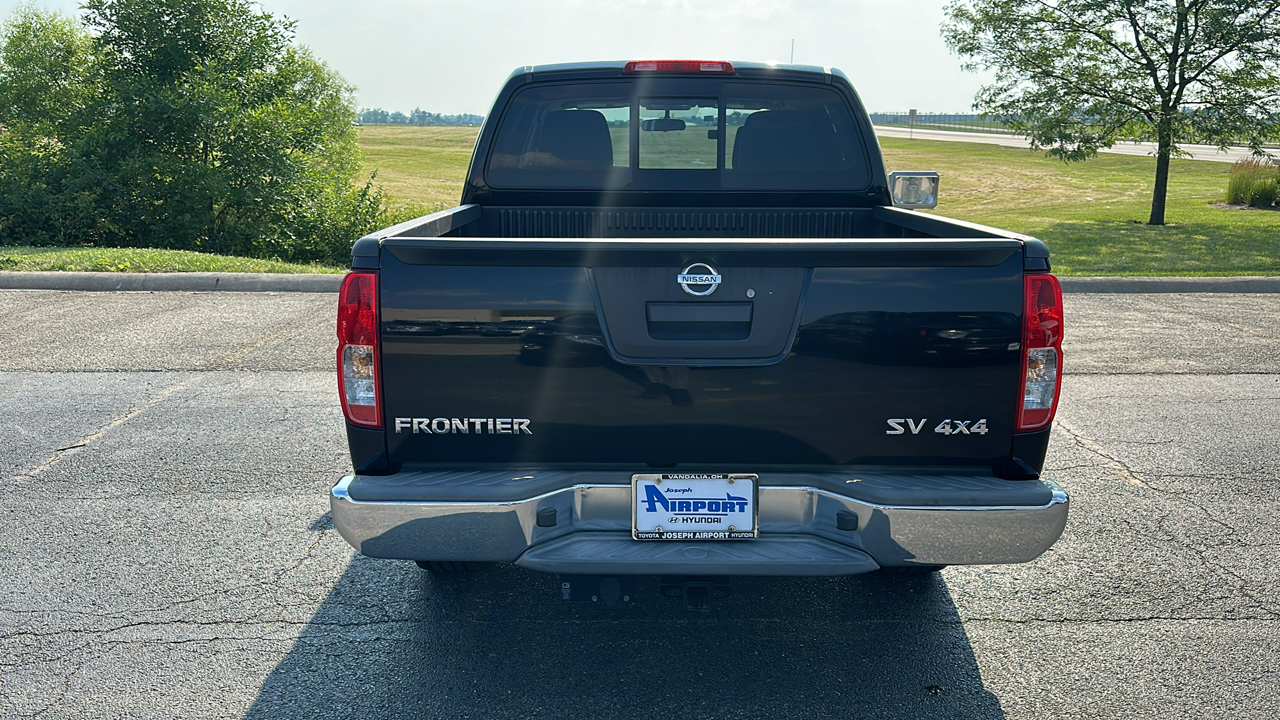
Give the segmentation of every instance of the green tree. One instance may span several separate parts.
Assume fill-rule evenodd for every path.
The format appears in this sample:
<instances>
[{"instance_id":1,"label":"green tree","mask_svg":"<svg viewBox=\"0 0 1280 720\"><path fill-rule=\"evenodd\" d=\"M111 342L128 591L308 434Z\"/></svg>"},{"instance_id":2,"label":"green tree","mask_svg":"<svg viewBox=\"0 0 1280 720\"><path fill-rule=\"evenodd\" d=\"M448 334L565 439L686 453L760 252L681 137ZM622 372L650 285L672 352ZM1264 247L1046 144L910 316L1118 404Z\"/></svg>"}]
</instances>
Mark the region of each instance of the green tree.
<instances>
[{"instance_id":1,"label":"green tree","mask_svg":"<svg viewBox=\"0 0 1280 720\"><path fill-rule=\"evenodd\" d=\"M1224 147L1241 137L1256 150L1275 132L1280 116L1280 0L958 0L949 4L942 34L948 45L966 61L966 68L992 71L995 81L979 90L975 108L1010 119L1013 126L1027 135L1033 146L1068 161L1084 160L1122 139L1155 141L1157 147L1155 180L1149 224L1164 225L1170 157L1180 152L1178 144L1196 140Z\"/></svg>"},{"instance_id":2,"label":"green tree","mask_svg":"<svg viewBox=\"0 0 1280 720\"><path fill-rule=\"evenodd\" d=\"M81 21L22 5L0 29L0 242L8 244L96 244L186 249L303 261L344 262L352 240L386 221L383 197L370 178L359 184L361 169L352 90L339 75L294 42L293 25L260 11L248 0L86 0Z\"/></svg>"},{"instance_id":3,"label":"green tree","mask_svg":"<svg viewBox=\"0 0 1280 720\"><path fill-rule=\"evenodd\" d=\"M352 185L360 170L352 90L337 74L293 42L293 24L256 10L247 0L88 0L84 6L86 24L95 32L102 58L105 108L102 119L86 139L85 152L113 181L110 187L113 226L119 243L277 257L289 260L341 260L366 220L381 213L381 194L366 183L363 190Z\"/></svg>"},{"instance_id":4,"label":"green tree","mask_svg":"<svg viewBox=\"0 0 1280 720\"><path fill-rule=\"evenodd\" d=\"M96 67L93 39L75 20L55 12L43 11L31 5L19 7L0 30L0 124L10 131L64 138L77 134L74 123L94 99Z\"/></svg>"},{"instance_id":5,"label":"green tree","mask_svg":"<svg viewBox=\"0 0 1280 720\"><path fill-rule=\"evenodd\" d=\"M97 224L96 193L77 180L82 171L75 159L74 146L92 120L92 112L97 103L99 70L93 39L74 19L26 5L20 6L0 29L0 242L22 241L35 244L74 242L86 237Z\"/></svg>"}]
</instances>

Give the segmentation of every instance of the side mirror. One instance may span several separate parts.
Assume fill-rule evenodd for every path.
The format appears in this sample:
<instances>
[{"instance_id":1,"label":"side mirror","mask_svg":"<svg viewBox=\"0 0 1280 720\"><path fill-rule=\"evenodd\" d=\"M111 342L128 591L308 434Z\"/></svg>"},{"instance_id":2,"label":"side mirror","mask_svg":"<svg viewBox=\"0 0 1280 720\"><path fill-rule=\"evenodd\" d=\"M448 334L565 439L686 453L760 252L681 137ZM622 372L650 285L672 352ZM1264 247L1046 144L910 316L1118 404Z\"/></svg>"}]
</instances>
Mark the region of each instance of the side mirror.
<instances>
[{"instance_id":1,"label":"side mirror","mask_svg":"<svg viewBox=\"0 0 1280 720\"><path fill-rule=\"evenodd\" d=\"M930 209L936 207L939 184L939 173L930 171L910 171L908 172L892 172L889 176L889 185L894 206L909 209Z\"/></svg>"},{"instance_id":2,"label":"side mirror","mask_svg":"<svg viewBox=\"0 0 1280 720\"><path fill-rule=\"evenodd\" d=\"M683 119L673 118L659 118L655 119L643 120L641 126L642 131L655 131L659 132L682 131L686 129L686 124Z\"/></svg>"}]
</instances>

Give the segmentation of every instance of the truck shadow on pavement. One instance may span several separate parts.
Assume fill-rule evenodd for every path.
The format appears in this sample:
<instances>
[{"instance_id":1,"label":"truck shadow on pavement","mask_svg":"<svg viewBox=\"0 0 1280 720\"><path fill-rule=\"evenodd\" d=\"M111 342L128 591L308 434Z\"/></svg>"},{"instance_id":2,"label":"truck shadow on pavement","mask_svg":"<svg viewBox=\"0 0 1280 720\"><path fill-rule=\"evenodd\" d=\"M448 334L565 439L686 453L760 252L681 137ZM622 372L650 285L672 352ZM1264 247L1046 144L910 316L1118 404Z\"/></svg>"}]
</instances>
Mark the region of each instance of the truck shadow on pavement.
<instances>
[{"instance_id":1,"label":"truck shadow on pavement","mask_svg":"<svg viewBox=\"0 0 1280 720\"><path fill-rule=\"evenodd\" d=\"M804 717L1003 718L998 701L984 687L967 637L942 577L869 575L846 578L735 578L732 597L716 602L708 613L685 611L682 601L659 596L656 579L643 578L633 601L610 608L596 603L561 603L555 577L505 565L463 576L436 578L408 562L376 560L357 555L290 651L267 678L246 717L521 717L591 718L608 717Z\"/></svg>"}]
</instances>

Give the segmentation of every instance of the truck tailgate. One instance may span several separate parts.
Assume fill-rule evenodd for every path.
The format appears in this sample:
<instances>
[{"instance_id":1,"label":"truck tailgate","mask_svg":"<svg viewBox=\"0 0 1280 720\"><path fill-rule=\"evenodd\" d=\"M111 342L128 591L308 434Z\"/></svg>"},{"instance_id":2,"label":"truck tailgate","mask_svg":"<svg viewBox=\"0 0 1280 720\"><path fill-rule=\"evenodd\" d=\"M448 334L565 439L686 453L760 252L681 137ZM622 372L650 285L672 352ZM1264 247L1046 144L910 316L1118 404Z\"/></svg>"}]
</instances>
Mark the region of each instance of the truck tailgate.
<instances>
[{"instance_id":1,"label":"truck tailgate","mask_svg":"<svg viewBox=\"0 0 1280 720\"><path fill-rule=\"evenodd\" d=\"M403 466L491 464L636 466L754 470L763 467L898 463L990 465L1008 461L1020 398L1023 250L1017 240L650 240L384 239L379 270L382 394L390 461ZM679 283L681 274L718 276L719 283Z\"/></svg>"}]
</instances>

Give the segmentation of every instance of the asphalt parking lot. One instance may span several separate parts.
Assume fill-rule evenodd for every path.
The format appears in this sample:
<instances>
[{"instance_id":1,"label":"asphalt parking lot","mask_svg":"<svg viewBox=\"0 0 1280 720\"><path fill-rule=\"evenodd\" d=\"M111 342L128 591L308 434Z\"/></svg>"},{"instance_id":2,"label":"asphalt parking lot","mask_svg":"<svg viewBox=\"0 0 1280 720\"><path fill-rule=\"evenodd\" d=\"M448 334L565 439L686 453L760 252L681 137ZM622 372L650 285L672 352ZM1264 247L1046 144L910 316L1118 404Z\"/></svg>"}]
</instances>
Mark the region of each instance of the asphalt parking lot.
<instances>
[{"instance_id":1,"label":"asphalt parking lot","mask_svg":"<svg viewBox=\"0 0 1280 720\"><path fill-rule=\"evenodd\" d=\"M637 602L613 608L556 601L553 578L510 567L439 581L409 563L359 558L334 531L327 514L327 487L349 468L332 373L333 295L246 293L87 293L0 290L0 413L6 434L0 449L0 715L49 717L533 717L1272 718L1280 700L1280 310L1280 295L1068 295L1067 376L1049 463L1049 475L1072 494L1072 516L1062 541L1034 564L948 569L935 578L747 579L708 614L693 614L644 587Z\"/></svg>"}]
</instances>

